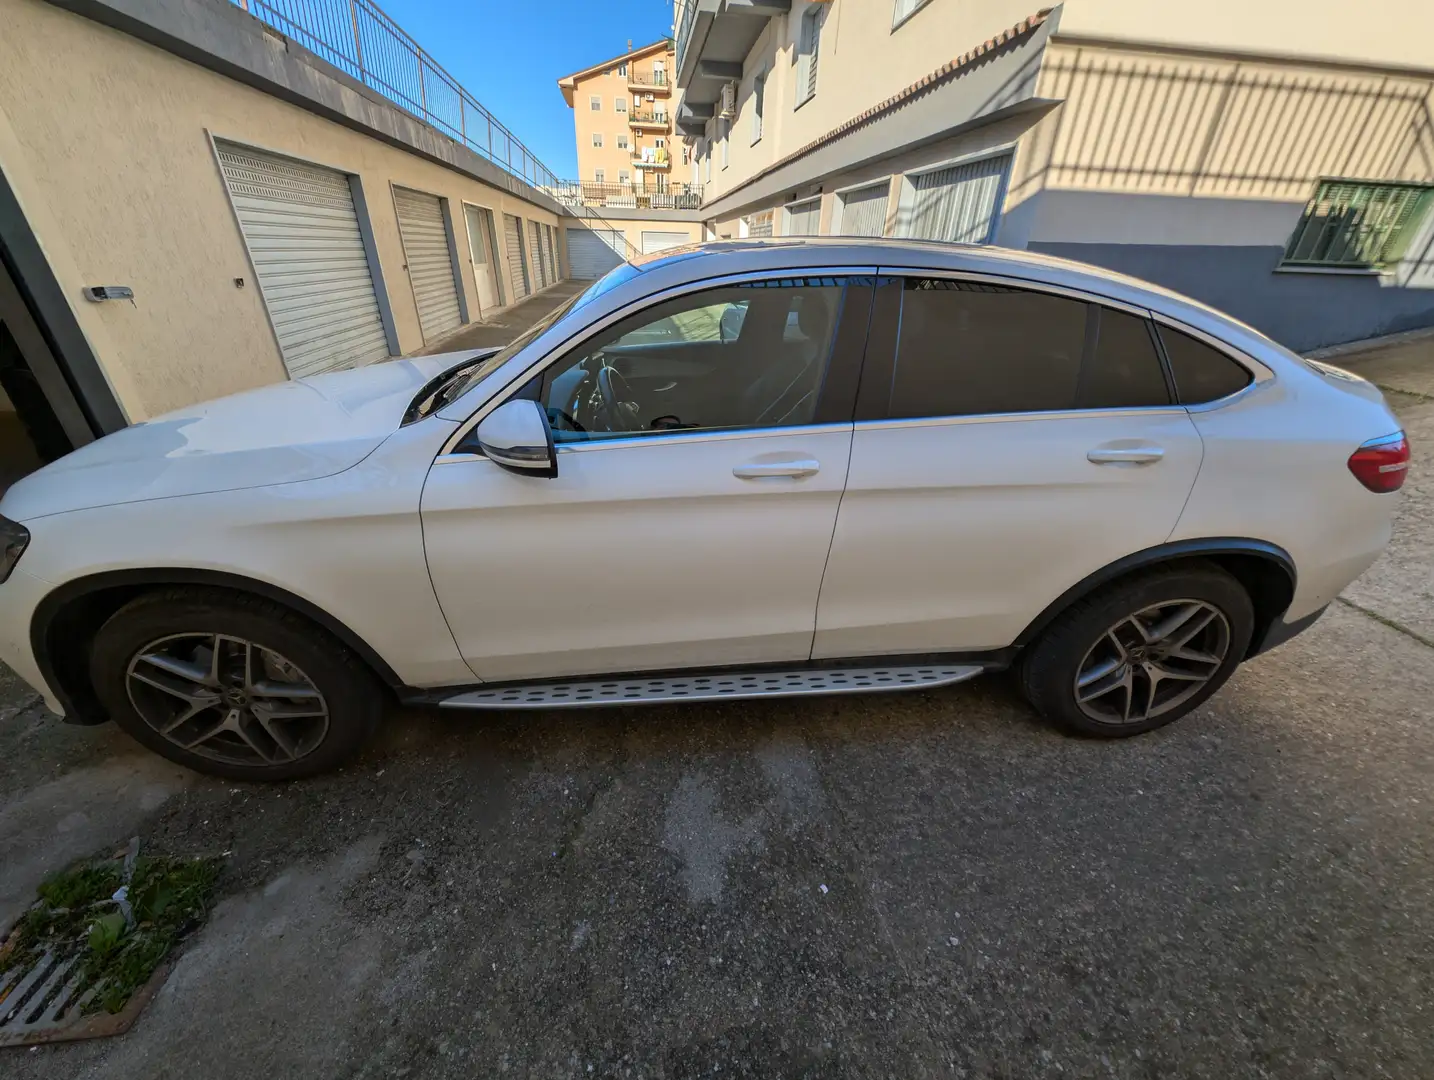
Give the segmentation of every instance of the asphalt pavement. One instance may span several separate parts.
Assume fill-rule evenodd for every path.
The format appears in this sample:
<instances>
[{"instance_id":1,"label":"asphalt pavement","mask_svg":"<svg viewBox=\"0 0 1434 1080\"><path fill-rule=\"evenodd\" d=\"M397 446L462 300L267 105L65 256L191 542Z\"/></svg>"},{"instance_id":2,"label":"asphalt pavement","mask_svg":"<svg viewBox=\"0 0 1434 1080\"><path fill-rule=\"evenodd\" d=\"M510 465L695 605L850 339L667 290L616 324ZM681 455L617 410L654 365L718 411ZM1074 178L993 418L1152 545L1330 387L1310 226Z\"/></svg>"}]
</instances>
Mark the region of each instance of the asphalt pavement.
<instances>
[{"instance_id":1,"label":"asphalt pavement","mask_svg":"<svg viewBox=\"0 0 1434 1080\"><path fill-rule=\"evenodd\" d=\"M1117 743L1072 739L1045 727L1001 677L918 694L509 715L409 713L394 717L355 765L308 783L261 787L201 779L143 753L118 731L59 725L12 686L0 716L0 904L72 857L140 834L151 852L228 853L220 904L133 1031L116 1039L0 1054L0 1076L28 1078L626 1076L687 1077L1434 1077L1434 520L1434 341L1377 370L1413 438L1416 460L1390 553L1305 635L1248 665L1198 713L1158 733Z\"/></svg>"}]
</instances>

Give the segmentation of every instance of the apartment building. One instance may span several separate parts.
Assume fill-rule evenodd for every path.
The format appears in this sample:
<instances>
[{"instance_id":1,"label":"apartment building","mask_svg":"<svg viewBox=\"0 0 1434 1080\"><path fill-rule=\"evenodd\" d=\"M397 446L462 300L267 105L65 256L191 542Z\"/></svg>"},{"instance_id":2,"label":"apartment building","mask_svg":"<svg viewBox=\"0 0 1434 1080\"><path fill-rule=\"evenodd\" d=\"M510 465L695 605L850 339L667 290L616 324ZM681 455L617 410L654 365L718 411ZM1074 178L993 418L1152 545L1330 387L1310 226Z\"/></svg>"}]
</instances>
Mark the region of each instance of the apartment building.
<instances>
[{"instance_id":1,"label":"apartment building","mask_svg":"<svg viewBox=\"0 0 1434 1080\"><path fill-rule=\"evenodd\" d=\"M704 233L710 237L817 234L890 235L1027 248L1101 264L1158 282L1222 307L1294 348L1305 349L1434 323L1434 10L1374 0L1354 8L1334 0L1211 0L1199 5L1152 4L1145 0L1074 0L1036 11L1027 0L677 0L674 11L678 134L690 148L689 181L703 184Z\"/></svg>"},{"instance_id":2,"label":"apartment building","mask_svg":"<svg viewBox=\"0 0 1434 1080\"><path fill-rule=\"evenodd\" d=\"M557 80L565 101L573 110L580 183L609 196L607 205L622 206L622 196L627 196L635 208L641 194L667 192L672 180L674 153L673 138L672 79L675 57L671 40L665 39L603 61ZM620 190L608 190L604 185L618 185Z\"/></svg>"}]
</instances>

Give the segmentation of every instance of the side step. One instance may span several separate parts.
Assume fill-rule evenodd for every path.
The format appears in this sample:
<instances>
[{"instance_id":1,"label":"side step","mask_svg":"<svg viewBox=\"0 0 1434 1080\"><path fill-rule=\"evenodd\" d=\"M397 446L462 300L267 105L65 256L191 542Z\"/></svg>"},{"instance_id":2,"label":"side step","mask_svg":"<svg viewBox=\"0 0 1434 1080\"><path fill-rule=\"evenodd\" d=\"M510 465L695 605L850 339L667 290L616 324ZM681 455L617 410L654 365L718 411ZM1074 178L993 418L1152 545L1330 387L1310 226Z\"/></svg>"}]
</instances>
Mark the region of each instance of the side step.
<instances>
[{"instance_id":1,"label":"side step","mask_svg":"<svg viewBox=\"0 0 1434 1080\"><path fill-rule=\"evenodd\" d=\"M785 697L935 688L962 682L982 673L986 669L976 665L898 665L881 667L764 669L750 672L726 671L704 675L691 673L648 677L597 678L580 681L508 684L469 691L438 701L440 707L474 709L534 709L767 697Z\"/></svg>"}]
</instances>

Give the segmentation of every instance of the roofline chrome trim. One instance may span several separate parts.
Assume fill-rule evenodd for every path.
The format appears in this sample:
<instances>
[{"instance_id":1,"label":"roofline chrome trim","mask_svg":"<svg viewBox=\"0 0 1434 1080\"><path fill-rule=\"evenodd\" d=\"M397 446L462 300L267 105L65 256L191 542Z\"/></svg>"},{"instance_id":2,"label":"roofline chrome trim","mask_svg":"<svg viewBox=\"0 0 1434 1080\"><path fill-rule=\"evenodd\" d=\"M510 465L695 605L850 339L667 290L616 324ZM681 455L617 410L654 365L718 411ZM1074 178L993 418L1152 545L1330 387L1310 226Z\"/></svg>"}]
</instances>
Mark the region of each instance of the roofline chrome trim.
<instances>
[{"instance_id":1,"label":"roofline chrome trim","mask_svg":"<svg viewBox=\"0 0 1434 1080\"><path fill-rule=\"evenodd\" d=\"M691 293L751 281L803 277L877 276L879 270L873 265L768 269L744 272L693 280L636 298L597 320L589 323L531 360L525 361L518 372L491 393L465 420L459 421L457 430L444 443L439 452L439 457L450 455L457 444L492 411L503 403L515 387L521 387L541 369L561 358L574 345L645 307ZM491 376L496 375L523 357L521 352ZM523 350L528 352L541 341L541 336Z\"/></svg>"},{"instance_id":2,"label":"roofline chrome trim","mask_svg":"<svg viewBox=\"0 0 1434 1080\"><path fill-rule=\"evenodd\" d=\"M1151 317L1154 312L1150 308L1098 293L1069 286L1054 284L1046 281L980 271L938 268L881 265L878 270L879 276L895 276L966 280L1042 292L1090 303L1098 303L1143 318Z\"/></svg>"}]
</instances>

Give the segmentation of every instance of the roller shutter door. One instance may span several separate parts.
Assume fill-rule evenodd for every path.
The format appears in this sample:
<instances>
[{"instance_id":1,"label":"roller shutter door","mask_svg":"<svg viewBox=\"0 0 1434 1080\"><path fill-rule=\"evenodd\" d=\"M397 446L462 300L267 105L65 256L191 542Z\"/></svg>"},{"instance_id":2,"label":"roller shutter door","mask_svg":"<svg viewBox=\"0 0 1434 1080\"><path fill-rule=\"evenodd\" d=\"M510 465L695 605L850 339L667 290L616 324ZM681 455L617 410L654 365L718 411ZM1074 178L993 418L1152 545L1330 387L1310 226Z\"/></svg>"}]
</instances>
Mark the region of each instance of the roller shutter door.
<instances>
[{"instance_id":1,"label":"roller shutter door","mask_svg":"<svg viewBox=\"0 0 1434 1080\"><path fill-rule=\"evenodd\" d=\"M907 237L974 244L988 244L993 238L999 211L998 203L1011 162L1010 154L914 176L910 220L904 232Z\"/></svg>"},{"instance_id":2,"label":"roller shutter door","mask_svg":"<svg viewBox=\"0 0 1434 1080\"><path fill-rule=\"evenodd\" d=\"M530 243L529 248L531 254L530 261L534 268L534 275L538 282L540 288L544 288L553 283L549 275L541 224L537 222L529 222Z\"/></svg>"},{"instance_id":3,"label":"roller shutter door","mask_svg":"<svg viewBox=\"0 0 1434 1080\"><path fill-rule=\"evenodd\" d=\"M784 235L795 236L817 235L821 209L821 199L815 199L789 206L787 212L787 221Z\"/></svg>"},{"instance_id":4,"label":"roller shutter door","mask_svg":"<svg viewBox=\"0 0 1434 1080\"><path fill-rule=\"evenodd\" d=\"M748 236L754 238L767 238L773 236L773 221L774 215L771 210L748 218Z\"/></svg>"},{"instance_id":5,"label":"roller shutter door","mask_svg":"<svg viewBox=\"0 0 1434 1080\"><path fill-rule=\"evenodd\" d=\"M878 237L883 236L887 214L889 185L886 180L880 184L847 193L841 197L840 219L838 225L840 235Z\"/></svg>"},{"instance_id":6,"label":"roller shutter door","mask_svg":"<svg viewBox=\"0 0 1434 1080\"><path fill-rule=\"evenodd\" d=\"M439 197L395 186L394 197L403 248L425 342L434 340L459 327L461 323L461 311L442 204Z\"/></svg>"},{"instance_id":7,"label":"roller shutter door","mask_svg":"<svg viewBox=\"0 0 1434 1080\"><path fill-rule=\"evenodd\" d=\"M558 265L557 240L556 230L551 226L544 225L543 229L544 243L544 252L549 272L549 281L554 282L559 281L561 276Z\"/></svg>"},{"instance_id":8,"label":"roller shutter door","mask_svg":"<svg viewBox=\"0 0 1434 1080\"><path fill-rule=\"evenodd\" d=\"M295 378L387 359L390 353L348 178L342 173L231 144L217 145L223 174L289 374Z\"/></svg>"},{"instance_id":9,"label":"roller shutter door","mask_svg":"<svg viewBox=\"0 0 1434 1080\"><path fill-rule=\"evenodd\" d=\"M597 279L624 262L621 253L626 239L620 230L596 230L567 228L567 238L571 274L574 279Z\"/></svg>"},{"instance_id":10,"label":"roller shutter door","mask_svg":"<svg viewBox=\"0 0 1434 1080\"><path fill-rule=\"evenodd\" d=\"M643 231L641 235L642 253L649 254L690 243L690 237L686 232Z\"/></svg>"},{"instance_id":11,"label":"roller shutter door","mask_svg":"<svg viewBox=\"0 0 1434 1080\"><path fill-rule=\"evenodd\" d=\"M527 260L524 252L520 219L513 215L504 214L506 257L510 282L514 299L519 300L529 295L531 290L529 283Z\"/></svg>"}]
</instances>

